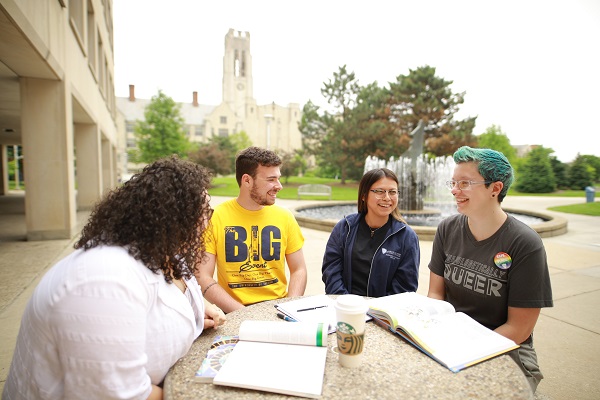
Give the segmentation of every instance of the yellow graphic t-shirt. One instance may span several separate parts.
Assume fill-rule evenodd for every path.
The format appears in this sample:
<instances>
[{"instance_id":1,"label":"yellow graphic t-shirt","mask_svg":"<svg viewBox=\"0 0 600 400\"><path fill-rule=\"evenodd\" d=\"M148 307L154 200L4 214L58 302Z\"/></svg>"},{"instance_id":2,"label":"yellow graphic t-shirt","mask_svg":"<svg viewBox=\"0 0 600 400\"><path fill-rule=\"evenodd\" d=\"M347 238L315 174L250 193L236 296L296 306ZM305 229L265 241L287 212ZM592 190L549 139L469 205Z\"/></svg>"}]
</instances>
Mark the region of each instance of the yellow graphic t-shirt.
<instances>
[{"instance_id":1,"label":"yellow graphic t-shirt","mask_svg":"<svg viewBox=\"0 0 600 400\"><path fill-rule=\"evenodd\" d=\"M206 251L216 255L218 283L235 299L245 305L268 300L282 298L287 295L287 280L285 270L285 255L293 253L301 249L305 241L299 226L290 210L276 205L266 206L258 211L247 210L240 206L234 198L217 206L211 219L211 234L206 235Z\"/></svg>"}]
</instances>

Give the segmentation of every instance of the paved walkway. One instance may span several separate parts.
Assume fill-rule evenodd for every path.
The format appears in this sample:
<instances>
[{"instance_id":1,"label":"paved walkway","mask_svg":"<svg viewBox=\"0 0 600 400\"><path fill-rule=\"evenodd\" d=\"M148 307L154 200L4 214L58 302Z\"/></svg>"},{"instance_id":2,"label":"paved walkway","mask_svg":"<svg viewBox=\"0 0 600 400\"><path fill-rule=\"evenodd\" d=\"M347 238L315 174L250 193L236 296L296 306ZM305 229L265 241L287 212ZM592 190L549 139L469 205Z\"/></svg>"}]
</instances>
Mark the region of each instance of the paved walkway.
<instances>
[{"instance_id":1,"label":"paved walkway","mask_svg":"<svg viewBox=\"0 0 600 400\"><path fill-rule=\"evenodd\" d=\"M598 379L600 354L600 217L590 217L546 211L546 207L576 203L584 199L533 197L507 197L504 205L509 208L539 211L568 218L568 234L543 239L547 251L552 281L555 307L543 310L536 326L535 342L541 368L546 377L538 388L538 398L563 399L597 399L600 392L600 383ZM22 313L32 291L45 271L58 260L72 251L73 240L62 240L31 242L25 241L25 222L23 199L21 195L0 196L0 318L0 392L7 376ZM325 293L320 271L323 253L329 233L303 228L306 241L304 252L309 270L309 278L306 295ZM421 269L418 292L426 294L428 283L428 267L432 242L421 241ZM311 202L279 199L278 204L288 207ZM79 226L84 223L89 213L78 213ZM225 199L213 198L213 206Z\"/></svg>"}]
</instances>

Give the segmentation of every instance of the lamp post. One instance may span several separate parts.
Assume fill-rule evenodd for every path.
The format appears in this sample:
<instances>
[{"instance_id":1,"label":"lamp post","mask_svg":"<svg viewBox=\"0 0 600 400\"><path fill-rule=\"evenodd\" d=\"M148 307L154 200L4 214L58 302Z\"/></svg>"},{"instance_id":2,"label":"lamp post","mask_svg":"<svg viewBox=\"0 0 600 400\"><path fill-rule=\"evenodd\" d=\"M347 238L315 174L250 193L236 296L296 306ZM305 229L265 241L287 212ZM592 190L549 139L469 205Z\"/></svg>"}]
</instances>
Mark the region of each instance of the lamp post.
<instances>
[{"instance_id":1,"label":"lamp post","mask_svg":"<svg viewBox=\"0 0 600 400\"><path fill-rule=\"evenodd\" d=\"M270 149L270 130L271 120L273 119L273 115L271 114L265 114L264 117L266 121L266 148L269 149Z\"/></svg>"}]
</instances>

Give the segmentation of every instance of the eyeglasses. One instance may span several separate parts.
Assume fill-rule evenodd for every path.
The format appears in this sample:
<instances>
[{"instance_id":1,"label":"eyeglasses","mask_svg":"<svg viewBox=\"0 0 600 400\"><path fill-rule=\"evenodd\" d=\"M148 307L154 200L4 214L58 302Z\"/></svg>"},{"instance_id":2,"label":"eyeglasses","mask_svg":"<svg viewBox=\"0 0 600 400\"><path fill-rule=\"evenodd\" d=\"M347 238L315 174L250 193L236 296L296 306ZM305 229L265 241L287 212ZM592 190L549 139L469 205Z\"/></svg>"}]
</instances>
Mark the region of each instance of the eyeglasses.
<instances>
[{"instance_id":1,"label":"eyeglasses","mask_svg":"<svg viewBox=\"0 0 600 400\"><path fill-rule=\"evenodd\" d=\"M398 190L392 189L393 190L375 189L370 189L370 191L374 193L376 198L379 199L383 199L386 197L386 193L388 194L390 198L392 198L398 196Z\"/></svg>"},{"instance_id":2,"label":"eyeglasses","mask_svg":"<svg viewBox=\"0 0 600 400\"><path fill-rule=\"evenodd\" d=\"M471 189L471 186L477 184L487 184L494 183L491 181L480 181L462 180L458 181L451 180L447 181L446 180L446 185L449 190L452 190L455 186L460 190L467 190Z\"/></svg>"}]
</instances>

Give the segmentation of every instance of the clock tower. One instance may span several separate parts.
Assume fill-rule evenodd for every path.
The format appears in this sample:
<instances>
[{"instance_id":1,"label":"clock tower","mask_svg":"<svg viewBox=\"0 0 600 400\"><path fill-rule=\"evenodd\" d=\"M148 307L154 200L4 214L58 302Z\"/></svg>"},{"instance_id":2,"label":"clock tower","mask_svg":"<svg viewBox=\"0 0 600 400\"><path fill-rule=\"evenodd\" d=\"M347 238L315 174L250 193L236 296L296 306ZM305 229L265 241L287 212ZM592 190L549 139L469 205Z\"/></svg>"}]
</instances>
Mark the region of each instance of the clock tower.
<instances>
[{"instance_id":1,"label":"clock tower","mask_svg":"<svg viewBox=\"0 0 600 400\"><path fill-rule=\"evenodd\" d=\"M246 106L253 103L252 61L250 53L250 36L249 32L235 31L231 28L225 38L225 53L223 61L223 83L222 87L223 93L223 102L227 104L234 112L237 119L244 120L247 116Z\"/></svg>"}]
</instances>

